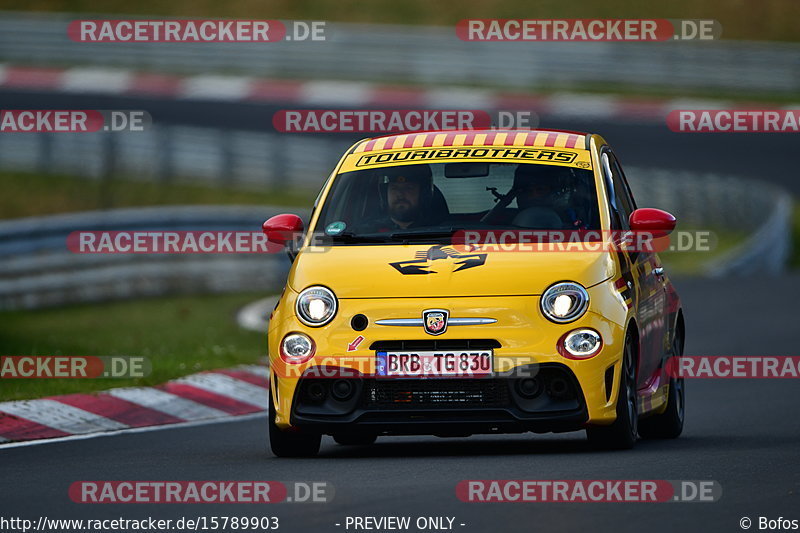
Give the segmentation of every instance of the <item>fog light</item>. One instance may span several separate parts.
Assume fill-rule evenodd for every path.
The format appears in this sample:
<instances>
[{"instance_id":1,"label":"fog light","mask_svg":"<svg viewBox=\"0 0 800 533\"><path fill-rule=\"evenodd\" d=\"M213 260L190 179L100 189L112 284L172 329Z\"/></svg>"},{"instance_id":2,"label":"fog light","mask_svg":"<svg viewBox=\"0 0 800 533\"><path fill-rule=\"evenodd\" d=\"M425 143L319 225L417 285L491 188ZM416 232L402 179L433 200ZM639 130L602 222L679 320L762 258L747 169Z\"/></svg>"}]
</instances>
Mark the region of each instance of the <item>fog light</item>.
<instances>
[{"instance_id":1,"label":"fog light","mask_svg":"<svg viewBox=\"0 0 800 533\"><path fill-rule=\"evenodd\" d=\"M548 391L548 395L553 398L562 400L569 399L573 397L572 391L567 381L561 377L554 377L549 382Z\"/></svg>"},{"instance_id":2,"label":"fog light","mask_svg":"<svg viewBox=\"0 0 800 533\"><path fill-rule=\"evenodd\" d=\"M280 347L280 354L283 361L290 364L302 364L312 358L315 352L315 346L313 340L305 334L299 333L291 333L284 337Z\"/></svg>"},{"instance_id":3,"label":"fog light","mask_svg":"<svg viewBox=\"0 0 800 533\"><path fill-rule=\"evenodd\" d=\"M312 401L316 402L320 402L325 398L327 394L326 387L321 383L317 382L313 382L308 385L306 391L308 396Z\"/></svg>"},{"instance_id":4,"label":"fog light","mask_svg":"<svg viewBox=\"0 0 800 533\"><path fill-rule=\"evenodd\" d=\"M332 396L336 399L342 401L348 400L352 397L354 390L353 386L351 382L347 380L335 380L332 386Z\"/></svg>"},{"instance_id":5,"label":"fog light","mask_svg":"<svg viewBox=\"0 0 800 533\"><path fill-rule=\"evenodd\" d=\"M516 386L518 394L524 398L529 399L533 399L539 396L542 392L542 384L538 378L525 378L517 381Z\"/></svg>"},{"instance_id":6,"label":"fog light","mask_svg":"<svg viewBox=\"0 0 800 533\"><path fill-rule=\"evenodd\" d=\"M602 340L600 334L593 330L589 329L579 329L568 333L558 344L558 350L562 356L572 359L584 359L592 357L598 353L602 345Z\"/></svg>"}]
</instances>

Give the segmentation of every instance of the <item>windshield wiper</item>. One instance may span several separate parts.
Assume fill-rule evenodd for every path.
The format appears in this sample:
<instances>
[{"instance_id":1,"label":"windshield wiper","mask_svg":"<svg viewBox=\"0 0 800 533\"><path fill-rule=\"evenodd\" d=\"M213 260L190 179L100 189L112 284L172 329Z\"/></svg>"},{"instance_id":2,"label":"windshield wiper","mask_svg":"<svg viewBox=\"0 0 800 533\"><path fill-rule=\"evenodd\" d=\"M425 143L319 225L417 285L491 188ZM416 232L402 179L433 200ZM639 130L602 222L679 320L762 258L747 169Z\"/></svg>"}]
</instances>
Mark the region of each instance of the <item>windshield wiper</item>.
<instances>
[{"instance_id":1,"label":"windshield wiper","mask_svg":"<svg viewBox=\"0 0 800 533\"><path fill-rule=\"evenodd\" d=\"M442 230L424 231L418 231L396 232L391 234L391 238L394 240L401 240L405 241L422 239L421 240L439 239L451 236L459 230L452 228Z\"/></svg>"},{"instance_id":2,"label":"windshield wiper","mask_svg":"<svg viewBox=\"0 0 800 533\"><path fill-rule=\"evenodd\" d=\"M389 241L391 236L387 235L381 236L359 235L352 232L344 232L337 235L328 236L335 242L340 242L349 244L364 243L384 243Z\"/></svg>"}]
</instances>

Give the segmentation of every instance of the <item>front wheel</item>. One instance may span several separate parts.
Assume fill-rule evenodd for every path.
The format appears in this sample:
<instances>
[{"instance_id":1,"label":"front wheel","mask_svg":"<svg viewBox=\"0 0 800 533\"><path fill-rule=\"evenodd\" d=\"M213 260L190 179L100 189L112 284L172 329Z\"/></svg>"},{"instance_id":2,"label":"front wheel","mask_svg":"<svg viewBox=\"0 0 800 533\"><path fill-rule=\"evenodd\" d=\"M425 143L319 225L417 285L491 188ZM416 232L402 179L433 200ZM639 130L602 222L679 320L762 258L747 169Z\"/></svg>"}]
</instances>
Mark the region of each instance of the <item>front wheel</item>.
<instances>
[{"instance_id":1,"label":"front wheel","mask_svg":"<svg viewBox=\"0 0 800 533\"><path fill-rule=\"evenodd\" d=\"M312 433L293 432L281 430L275 423L276 410L274 406L271 392L269 392L269 409L268 413L269 421L269 437L271 449L273 454L278 457L312 457L318 454L321 442L321 435Z\"/></svg>"},{"instance_id":2,"label":"front wheel","mask_svg":"<svg viewBox=\"0 0 800 533\"><path fill-rule=\"evenodd\" d=\"M628 336L625 343L619 393L617 398L616 409L617 418L613 424L606 426L594 426L587 428L587 436L591 445L597 449L612 450L631 449L637 440L638 420L636 366L635 351L632 337Z\"/></svg>"},{"instance_id":3,"label":"front wheel","mask_svg":"<svg viewBox=\"0 0 800 533\"><path fill-rule=\"evenodd\" d=\"M674 377L669 379L669 386L667 406L664 412L644 419L639 426L639 435L645 439L673 439L681 435L684 424L685 412L685 392L684 377ZM682 347L683 343L681 330L677 330L674 337L672 347L672 356L678 358L682 356Z\"/></svg>"}]
</instances>

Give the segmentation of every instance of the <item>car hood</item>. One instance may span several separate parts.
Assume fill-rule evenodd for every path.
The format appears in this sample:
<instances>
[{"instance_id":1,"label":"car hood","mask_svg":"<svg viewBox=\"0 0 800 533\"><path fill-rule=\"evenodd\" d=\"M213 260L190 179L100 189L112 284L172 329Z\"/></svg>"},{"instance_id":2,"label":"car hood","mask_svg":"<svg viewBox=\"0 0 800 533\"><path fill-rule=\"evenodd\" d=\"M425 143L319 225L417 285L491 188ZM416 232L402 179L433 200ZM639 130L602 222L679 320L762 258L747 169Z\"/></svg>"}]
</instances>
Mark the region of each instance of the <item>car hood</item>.
<instances>
[{"instance_id":1,"label":"car hood","mask_svg":"<svg viewBox=\"0 0 800 533\"><path fill-rule=\"evenodd\" d=\"M357 246L335 246L322 248L317 251L301 251L295 260L289 275L289 287L298 292L311 285L323 285L332 289L339 298L444 297L471 296L539 295L550 285L561 280L576 281L588 287L604 281L613 275L613 262L607 252L593 252L489 251L465 252L446 246L416 245L361 245Z\"/></svg>"}]
</instances>

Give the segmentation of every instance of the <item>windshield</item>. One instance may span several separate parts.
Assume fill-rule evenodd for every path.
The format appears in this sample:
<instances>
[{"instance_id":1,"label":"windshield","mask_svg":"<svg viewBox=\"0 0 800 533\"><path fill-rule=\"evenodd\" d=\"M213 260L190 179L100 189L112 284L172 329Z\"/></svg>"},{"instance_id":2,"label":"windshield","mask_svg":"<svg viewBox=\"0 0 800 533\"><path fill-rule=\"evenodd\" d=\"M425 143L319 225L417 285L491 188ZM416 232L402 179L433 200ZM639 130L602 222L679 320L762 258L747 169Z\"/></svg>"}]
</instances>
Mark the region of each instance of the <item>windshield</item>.
<instances>
[{"instance_id":1,"label":"windshield","mask_svg":"<svg viewBox=\"0 0 800 533\"><path fill-rule=\"evenodd\" d=\"M323 207L315 232L330 237L333 242L355 243L384 242L412 237L416 235L447 236L458 230L478 229L597 230L600 225L593 173L589 170L555 165L488 162L457 162L408 165L359 170L338 175Z\"/></svg>"}]
</instances>

